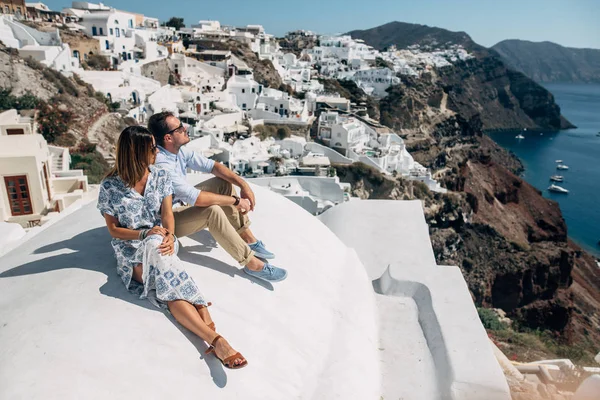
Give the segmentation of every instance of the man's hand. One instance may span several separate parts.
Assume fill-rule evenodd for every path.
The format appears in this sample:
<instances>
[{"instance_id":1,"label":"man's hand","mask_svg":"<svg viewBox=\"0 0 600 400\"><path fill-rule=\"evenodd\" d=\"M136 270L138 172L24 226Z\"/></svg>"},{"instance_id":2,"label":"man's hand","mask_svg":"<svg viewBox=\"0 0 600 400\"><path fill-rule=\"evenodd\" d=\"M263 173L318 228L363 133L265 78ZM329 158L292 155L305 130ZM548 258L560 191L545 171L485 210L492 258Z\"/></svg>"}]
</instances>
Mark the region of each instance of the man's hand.
<instances>
[{"instance_id":1,"label":"man's hand","mask_svg":"<svg viewBox=\"0 0 600 400\"><path fill-rule=\"evenodd\" d=\"M247 210L245 211L253 211L256 203L255 202L255 196L251 188L246 184L245 186L241 188L240 195L241 199L246 199L250 202L250 207L245 209Z\"/></svg>"},{"instance_id":2,"label":"man's hand","mask_svg":"<svg viewBox=\"0 0 600 400\"><path fill-rule=\"evenodd\" d=\"M165 237L168 233L167 229L164 228L160 226L154 226L147 234L146 236L157 235L159 235Z\"/></svg>"},{"instance_id":3,"label":"man's hand","mask_svg":"<svg viewBox=\"0 0 600 400\"><path fill-rule=\"evenodd\" d=\"M167 233L158 249L162 256L163 255L170 255L174 254L175 250L174 241L174 237L171 233Z\"/></svg>"},{"instance_id":4,"label":"man's hand","mask_svg":"<svg viewBox=\"0 0 600 400\"><path fill-rule=\"evenodd\" d=\"M240 198L240 201L238 205L236 206L235 206L242 214L246 214L247 213L251 210L252 206L250 201L248 199L244 198Z\"/></svg>"}]
</instances>

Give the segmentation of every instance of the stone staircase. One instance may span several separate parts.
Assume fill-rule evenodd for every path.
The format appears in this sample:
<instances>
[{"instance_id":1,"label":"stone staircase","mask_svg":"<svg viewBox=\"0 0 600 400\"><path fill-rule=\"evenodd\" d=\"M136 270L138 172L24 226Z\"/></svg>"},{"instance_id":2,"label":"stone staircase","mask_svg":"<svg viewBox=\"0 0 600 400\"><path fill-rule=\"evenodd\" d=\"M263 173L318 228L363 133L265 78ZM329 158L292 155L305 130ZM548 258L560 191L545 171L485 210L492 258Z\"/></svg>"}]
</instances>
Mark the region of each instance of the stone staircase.
<instances>
[{"instance_id":1,"label":"stone staircase","mask_svg":"<svg viewBox=\"0 0 600 400\"><path fill-rule=\"evenodd\" d=\"M11 28L6 21L6 17L0 17L0 39L4 44L5 46L19 49L21 46L20 42L15 37L13 32Z\"/></svg>"}]
</instances>

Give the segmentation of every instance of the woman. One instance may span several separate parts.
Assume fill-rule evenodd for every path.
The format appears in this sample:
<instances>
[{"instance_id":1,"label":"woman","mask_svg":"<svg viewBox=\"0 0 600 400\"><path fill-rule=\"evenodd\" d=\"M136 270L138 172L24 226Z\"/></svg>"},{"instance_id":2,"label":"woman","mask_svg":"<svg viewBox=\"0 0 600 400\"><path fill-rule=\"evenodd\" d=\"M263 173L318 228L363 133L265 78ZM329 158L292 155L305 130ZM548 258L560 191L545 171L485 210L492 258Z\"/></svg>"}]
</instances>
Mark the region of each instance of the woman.
<instances>
[{"instance_id":1,"label":"woman","mask_svg":"<svg viewBox=\"0 0 600 400\"><path fill-rule=\"evenodd\" d=\"M115 167L100 184L98 207L105 219L109 232L113 238L111 242L117 259L117 271L127 288L161 308L167 308L178 322L204 340L211 344L207 353L214 352L226 367L236 369L247 365L245 358L233 349L224 338L217 334L207 308L210 304L205 301L192 278L184 271L181 260L177 256L178 244L174 234L174 219L172 211L172 186L166 171L153 166L157 150L153 135L142 126L131 126L122 131L117 144L117 154Z\"/></svg>"}]
</instances>

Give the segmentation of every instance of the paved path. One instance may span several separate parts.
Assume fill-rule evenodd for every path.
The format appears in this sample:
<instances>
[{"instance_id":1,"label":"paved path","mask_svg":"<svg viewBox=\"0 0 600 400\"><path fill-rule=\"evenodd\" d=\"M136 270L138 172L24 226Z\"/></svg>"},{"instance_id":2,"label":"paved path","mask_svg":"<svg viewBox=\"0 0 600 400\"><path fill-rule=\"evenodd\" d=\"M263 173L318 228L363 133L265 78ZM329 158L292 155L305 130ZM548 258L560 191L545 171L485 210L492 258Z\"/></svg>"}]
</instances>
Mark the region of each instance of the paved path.
<instances>
[{"instance_id":1,"label":"paved path","mask_svg":"<svg viewBox=\"0 0 600 400\"><path fill-rule=\"evenodd\" d=\"M91 127L88 131L87 136L90 143L96 144L96 148L99 153L104 157L111 166L114 165L114 157L108 152L99 145L99 141L97 136L97 132L103 125L108 119L110 117L117 113L108 113L102 115Z\"/></svg>"}]
</instances>

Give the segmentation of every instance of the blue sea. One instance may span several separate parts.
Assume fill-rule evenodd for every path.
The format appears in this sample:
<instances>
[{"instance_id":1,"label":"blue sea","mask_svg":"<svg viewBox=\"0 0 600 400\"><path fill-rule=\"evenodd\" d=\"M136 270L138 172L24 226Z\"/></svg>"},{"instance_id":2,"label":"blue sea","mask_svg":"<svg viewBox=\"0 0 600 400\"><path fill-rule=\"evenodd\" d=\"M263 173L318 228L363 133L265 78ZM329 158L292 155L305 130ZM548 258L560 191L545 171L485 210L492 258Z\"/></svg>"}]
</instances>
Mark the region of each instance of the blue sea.
<instances>
[{"instance_id":1,"label":"blue sea","mask_svg":"<svg viewBox=\"0 0 600 400\"><path fill-rule=\"evenodd\" d=\"M600 190L600 136L596 136L600 130L600 84L545 84L544 86L554 95L563 115L579 128L557 132L524 132L520 131L496 133L490 135L498 144L515 153L525 166L524 179L543 192L543 196L554 200L559 203L568 228L568 235L581 246L596 256L600 257ZM551 183L549 177L556 174L564 176L564 183L556 183L569 191L568 195L550 192L546 189ZM568 165L570 170L556 170L556 160L563 160L563 164ZM522 134L525 139L515 139L517 134Z\"/></svg>"}]
</instances>

